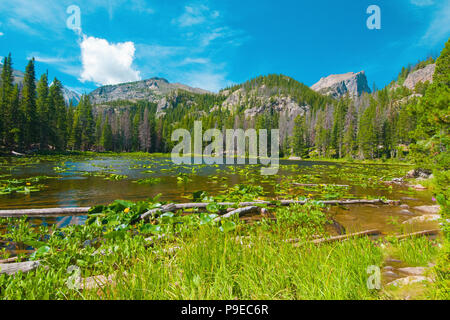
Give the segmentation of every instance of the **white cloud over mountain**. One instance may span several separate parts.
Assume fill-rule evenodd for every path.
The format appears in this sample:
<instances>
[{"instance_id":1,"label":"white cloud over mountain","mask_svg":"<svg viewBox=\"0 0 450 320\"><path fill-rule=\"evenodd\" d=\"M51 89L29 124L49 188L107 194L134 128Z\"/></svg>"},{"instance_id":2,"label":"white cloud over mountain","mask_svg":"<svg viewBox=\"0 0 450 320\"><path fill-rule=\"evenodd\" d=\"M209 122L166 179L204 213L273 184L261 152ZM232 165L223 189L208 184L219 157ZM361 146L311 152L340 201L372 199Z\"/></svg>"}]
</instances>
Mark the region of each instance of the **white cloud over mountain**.
<instances>
[{"instance_id":1,"label":"white cloud over mountain","mask_svg":"<svg viewBox=\"0 0 450 320\"><path fill-rule=\"evenodd\" d=\"M81 50L82 70L80 78L81 82L90 81L100 85L111 85L125 82L129 82L141 80L141 76L139 71L133 68L133 63L135 52L135 47L133 42L111 43L104 39L84 36L80 46Z\"/></svg>"}]
</instances>

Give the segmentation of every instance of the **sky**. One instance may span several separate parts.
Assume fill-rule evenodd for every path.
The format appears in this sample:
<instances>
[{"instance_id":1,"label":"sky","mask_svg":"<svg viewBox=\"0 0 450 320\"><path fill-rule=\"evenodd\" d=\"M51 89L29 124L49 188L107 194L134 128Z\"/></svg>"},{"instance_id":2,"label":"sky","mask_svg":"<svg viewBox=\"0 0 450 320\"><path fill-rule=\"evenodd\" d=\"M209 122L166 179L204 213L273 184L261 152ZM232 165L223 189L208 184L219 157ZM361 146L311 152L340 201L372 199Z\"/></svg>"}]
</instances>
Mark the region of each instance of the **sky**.
<instances>
[{"instance_id":1,"label":"sky","mask_svg":"<svg viewBox=\"0 0 450 320\"><path fill-rule=\"evenodd\" d=\"M24 70L28 59L35 57L38 77L47 70L51 79L57 77L67 87L80 93L88 93L99 86L159 77L216 92L227 86L244 82L254 77L273 73L284 74L310 86L329 74L365 71L370 86L384 87L397 76L402 67L431 55L438 56L450 36L450 0L276 0L222 0L218 1L172 0L18 0L12 1L0 0L0 57L11 52L15 69ZM366 22L374 13L366 11L373 4L380 9L380 29L369 29ZM79 18L74 10L79 7Z\"/></svg>"}]
</instances>

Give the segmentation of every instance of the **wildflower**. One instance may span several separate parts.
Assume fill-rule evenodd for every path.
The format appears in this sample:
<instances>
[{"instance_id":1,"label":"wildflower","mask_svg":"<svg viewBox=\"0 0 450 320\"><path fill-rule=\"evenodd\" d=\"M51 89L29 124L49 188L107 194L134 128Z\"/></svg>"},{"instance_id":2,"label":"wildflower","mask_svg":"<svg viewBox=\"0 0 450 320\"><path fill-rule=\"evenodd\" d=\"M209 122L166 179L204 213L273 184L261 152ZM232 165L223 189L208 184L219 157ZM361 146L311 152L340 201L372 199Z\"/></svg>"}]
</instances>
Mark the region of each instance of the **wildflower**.
<instances>
[{"instance_id":1,"label":"wildflower","mask_svg":"<svg viewBox=\"0 0 450 320\"><path fill-rule=\"evenodd\" d=\"M31 186L31 183L29 182L26 183L27 186Z\"/></svg>"},{"instance_id":2,"label":"wildflower","mask_svg":"<svg viewBox=\"0 0 450 320\"><path fill-rule=\"evenodd\" d=\"M308 194L309 199L310 198L314 196L312 194Z\"/></svg>"},{"instance_id":3,"label":"wildflower","mask_svg":"<svg viewBox=\"0 0 450 320\"><path fill-rule=\"evenodd\" d=\"M130 212L130 208L126 208L125 210L124 208L124 213L126 213L126 214Z\"/></svg>"},{"instance_id":4,"label":"wildflower","mask_svg":"<svg viewBox=\"0 0 450 320\"><path fill-rule=\"evenodd\" d=\"M432 197L432 201L435 202L436 202L436 198Z\"/></svg>"}]
</instances>

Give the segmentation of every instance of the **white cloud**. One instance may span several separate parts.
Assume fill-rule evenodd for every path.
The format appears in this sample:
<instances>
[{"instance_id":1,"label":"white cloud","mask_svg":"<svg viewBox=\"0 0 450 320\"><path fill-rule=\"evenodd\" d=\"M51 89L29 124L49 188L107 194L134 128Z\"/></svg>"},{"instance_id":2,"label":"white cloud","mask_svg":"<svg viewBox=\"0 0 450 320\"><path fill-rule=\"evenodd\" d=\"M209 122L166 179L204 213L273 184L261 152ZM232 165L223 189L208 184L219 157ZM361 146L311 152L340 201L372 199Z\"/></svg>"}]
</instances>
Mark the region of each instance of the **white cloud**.
<instances>
[{"instance_id":1,"label":"white cloud","mask_svg":"<svg viewBox=\"0 0 450 320\"><path fill-rule=\"evenodd\" d=\"M110 85L127 82L137 81L141 79L139 71L134 70L132 66L135 52L135 47L133 42L113 43L109 43L107 40L93 37L88 37L84 36L83 40L80 45L81 49L82 67L83 67L80 80L84 82L91 81L101 85Z\"/></svg>"},{"instance_id":2,"label":"white cloud","mask_svg":"<svg viewBox=\"0 0 450 320\"><path fill-rule=\"evenodd\" d=\"M5 34L2 32L0 32L0 36L3 36Z\"/></svg>"},{"instance_id":3,"label":"white cloud","mask_svg":"<svg viewBox=\"0 0 450 320\"><path fill-rule=\"evenodd\" d=\"M421 42L422 45L436 44L443 40L447 40L450 35L450 1L445 1L445 3L436 10L435 15L428 28L424 36L422 37Z\"/></svg>"},{"instance_id":4,"label":"white cloud","mask_svg":"<svg viewBox=\"0 0 450 320\"><path fill-rule=\"evenodd\" d=\"M205 58L188 58L190 57L186 58L180 63L180 66L184 65L195 64L209 64L210 62L210 60Z\"/></svg>"},{"instance_id":5,"label":"white cloud","mask_svg":"<svg viewBox=\"0 0 450 320\"><path fill-rule=\"evenodd\" d=\"M189 5L184 8L184 13L178 18L173 20L173 23L177 23L181 27L187 27L204 23L209 19L215 19L219 17L220 13L216 11L211 12L209 8L205 5L201 5L197 6Z\"/></svg>"},{"instance_id":6,"label":"white cloud","mask_svg":"<svg viewBox=\"0 0 450 320\"><path fill-rule=\"evenodd\" d=\"M34 57L35 59L35 61L44 63L49 64L61 64L66 63L70 60L66 58L54 57L50 57L42 56L38 54L33 53L29 55L28 55L27 59L29 60Z\"/></svg>"},{"instance_id":7,"label":"white cloud","mask_svg":"<svg viewBox=\"0 0 450 320\"><path fill-rule=\"evenodd\" d=\"M422 6L426 6L433 5L434 3L434 1L432 0L411 0L411 2L413 5Z\"/></svg>"}]
</instances>

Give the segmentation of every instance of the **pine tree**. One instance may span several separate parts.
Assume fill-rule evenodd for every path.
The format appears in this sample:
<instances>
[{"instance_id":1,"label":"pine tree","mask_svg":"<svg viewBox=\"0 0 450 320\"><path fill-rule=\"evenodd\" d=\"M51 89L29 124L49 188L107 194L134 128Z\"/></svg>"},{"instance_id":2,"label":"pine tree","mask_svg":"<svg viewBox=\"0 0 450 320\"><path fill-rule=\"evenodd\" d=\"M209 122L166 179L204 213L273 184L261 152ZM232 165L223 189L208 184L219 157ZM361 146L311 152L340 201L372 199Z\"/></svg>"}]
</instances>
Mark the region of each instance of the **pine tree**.
<instances>
[{"instance_id":1,"label":"pine tree","mask_svg":"<svg viewBox=\"0 0 450 320\"><path fill-rule=\"evenodd\" d=\"M6 145L9 147L17 146L21 150L23 142L23 137L22 133L23 129L23 115L20 110L19 89L18 85L15 85L13 90L10 96L9 104L9 108L7 112L7 116L6 119L8 124L8 132L6 132Z\"/></svg>"},{"instance_id":2,"label":"pine tree","mask_svg":"<svg viewBox=\"0 0 450 320\"><path fill-rule=\"evenodd\" d=\"M3 61L3 66L1 76L0 99L0 145L7 136L13 124L10 122L9 105L11 101L11 96L13 92L13 75L11 54L9 54L7 58L6 56Z\"/></svg>"},{"instance_id":3,"label":"pine tree","mask_svg":"<svg viewBox=\"0 0 450 320\"><path fill-rule=\"evenodd\" d=\"M291 146L293 150L295 155L305 158L308 156L308 144L306 138L306 119L304 115L299 115L295 120L294 127L291 139Z\"/></svg>"},{"instance_id":4,"label":"pine tree","mask_svg":"<svg viewBox=\"0 0 450 320\"><path fill-rule=\"evenodd\" d=\"M49 96L48 79L47 73L44 73L38 82L37 87L37 92L36 107L39 126L39 132L35 132L38 136L38 141L40 145L40 149L47 148L49 144L49 137L53 135L51 131L53 129L50 120L50 112L49 108L50 102Z\"/></svg>"},{"instance_id":5,"label":"pine tree","mask_svg":"<svg viewBox=\"0 0 450 320\"><path fill-rule=\"evenodd\" d=\"M103 126L100 142L100 144L103 150L107 151L111 151L113 148L113 138L112 131L108 116L106 116Z\"/></svg>"},{"instance_id":6,"label":"pine tree","mask_svg":"<svg viewBox=\"0 0 450 320\"><path fill-rule=\"evenodd\" d=\"M50 102L49 107L50 117L49 117L51 133L50 139L50 143L55 146L56 150L65 150L67 146L68 134L68 112L63 93L63 87L60 81L56 77L50 87L49 94Z\"/></svg>"},{"instance_id":7,"label":"pine tree","mask_svg":"<svg viewBox=\"0 0 450 320\"><path fill-rule=\"evenodd\" d=\"M358 129L358 142L361 158L367 158L374 159L377 152L377 138L375 125L376 113L376 107L377 109L376 101L372 98L369 106L363 113L361 117Z\"/></svg>"},{"instance_id":8,"label":"pine tree","mask_svg":"<svg viewBox=\"0 0 450 320\"><path fill-rule=\"evenodd\" d=\"M357 114L354 103L350 103L348 109L346 117L346 128L343 139L343 154L347 157L353 157L357 144Z\"/></svg>"},{"instance_id":9,"label":"pine tree","mask_svg":"<svg viewBox=\"0 0 450 320\"><path fill-rule=\"evenodd\" d=\"M21 107L24 118L24 143L26 148L30 148L34 144L39 142L39 125L37 112L36 107L36 93L34 57L27 64L23 83Z\"/></svg>"}]
</instances>

